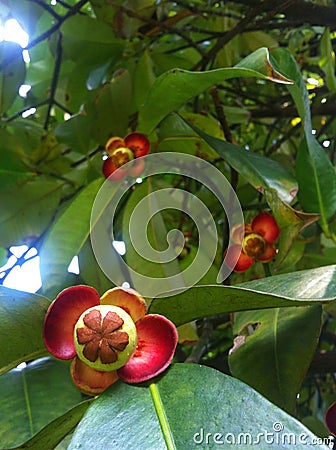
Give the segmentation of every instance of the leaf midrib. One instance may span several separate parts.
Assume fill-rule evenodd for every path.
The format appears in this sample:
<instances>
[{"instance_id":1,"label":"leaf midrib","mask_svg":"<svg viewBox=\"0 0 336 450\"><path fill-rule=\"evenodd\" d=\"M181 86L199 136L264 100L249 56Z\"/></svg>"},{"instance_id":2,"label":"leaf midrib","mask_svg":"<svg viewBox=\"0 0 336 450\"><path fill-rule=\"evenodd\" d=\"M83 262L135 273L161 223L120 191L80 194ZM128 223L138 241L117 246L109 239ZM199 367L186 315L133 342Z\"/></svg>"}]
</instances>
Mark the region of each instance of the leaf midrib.
<instances>
[{"instance_id":1,"label":"leaf midrib","mask_svg":"<svg viewBox=\"0 0 336 450\"><path fill-rule=\"evenodd\" d=\"M31 408L29 395L26 377L25 371L24 368L21 372L22 381L24 393L24 397L26 406L26 410L28 418L29 428L31 437L34 433L33 423L32 414Z\"/></svg>"}]
</instances>

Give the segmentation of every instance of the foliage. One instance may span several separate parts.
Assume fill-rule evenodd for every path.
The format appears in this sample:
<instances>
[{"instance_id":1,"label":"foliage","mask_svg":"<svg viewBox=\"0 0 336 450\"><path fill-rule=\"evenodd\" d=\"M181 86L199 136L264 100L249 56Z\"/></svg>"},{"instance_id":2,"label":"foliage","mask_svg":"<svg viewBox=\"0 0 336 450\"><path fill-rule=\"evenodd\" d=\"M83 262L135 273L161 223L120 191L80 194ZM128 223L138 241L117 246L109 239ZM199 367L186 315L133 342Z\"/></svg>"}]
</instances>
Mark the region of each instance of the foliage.
<instances>
[{"instance_id":1,"label":"foliage","mask_svg":"<svg viewBox=\"0 0 336 450\"><path fill-rule=\"evenodd\" d=\"M328 406L335 401L336 286L335 67L335 4L330 0L280 2L248 0L215 1L93 0L1 0L0 24L14 17L29 36L29 61L23 58L19 44L0 41L0 264L12 255L12 246L27 245L27 251L13 265L0 273L2 285L16 266L30 261L29 250L36 247L40 258L42 286L35 295L0 286L0 390L3 401L0 416L0 448L48 448L107 448L197 448L204 430L203 444L215 449L216 441L246 433L254 438L260 433L273 432L273 442L261 440L260 448L294 448L291 442L278 441L288 433L298 439L303 433L312 446L315 438L329 436L322 419ZM270 211L280 227L277 256L270 264L257 263L243 273L234 273L222 281L223 255L230 242L230 227L217 192L193 177L169 171L130 181L107 231L109 243L103 247L115 284L132 283L132 271L119 270L125 266L162 281L166 295L148 299L149 312L163 314L179 326L180 341L173 366L160 377L142 385L114 384L97 399L85 397L71 385L68 365L49 357L42 340L43 319L50 303L64 287L80 284L92 285L101 295L114 284L98 261L90 232L101 225L90 215L103 185L112 197L117 188L102 175L105 142L114 135L123 137L134 130L144 134L150 139L151 153L178 161L179 154L196 156L219 170L238 198L247 223L260 211ZM168 281L189 267L198 252L203 265L210 259L210 245L200 246L201 234L210 228L210 218L215 223L211 231L216 247L210 269L201 274L198 284L182 291ZM160 262L146 259L145 244L139 256L131 237L145 236L157 253L173 251L174 259ZM166 189L174 203L160 211L151 202L140 202ZM129 225L138 204L148 222L138 223L139 233L130 236ZM119 256L112 245L112 239L126 243L126 255ZM67 267L76 255L79 261L79 275L70 274ZM26 95L18 94L21 85L31 86ZM328 448L320 439L313 448ZM188 212L196 211L197 225ZM298 449L308 447L297 440Z\"/></svg>"}]
</instances>

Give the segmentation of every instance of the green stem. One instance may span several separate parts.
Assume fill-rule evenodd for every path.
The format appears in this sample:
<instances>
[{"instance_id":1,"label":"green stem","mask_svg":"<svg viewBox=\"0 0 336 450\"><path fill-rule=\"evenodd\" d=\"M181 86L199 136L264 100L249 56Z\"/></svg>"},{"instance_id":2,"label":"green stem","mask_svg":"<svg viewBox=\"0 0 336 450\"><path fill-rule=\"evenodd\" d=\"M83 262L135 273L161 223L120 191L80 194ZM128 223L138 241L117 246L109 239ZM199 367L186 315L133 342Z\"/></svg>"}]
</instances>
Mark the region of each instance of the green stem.
<instances>
[{"instance_id":1,"label":"green stem","mask_svg":"<svg viewBox=\"0 0 336 450\"><path fill-rule=\"evenodd\" d=\"M154 405L159 421L165 442L168 450L176 450L176 448L166 414L164 408L158 388L154 382L149 385L150 393L151 393Z\"/></svg>"},{"instance_id":2,"label":"green stem","mask_svg":"<svg viewBox=\"0 0 336 450\"><path fill-rule=\"evenodd\" d=\"M272 274L270 268L269 263L263 263L263 265L265 277L269 277L273 275Z\"/></svg>"}]
</instances>

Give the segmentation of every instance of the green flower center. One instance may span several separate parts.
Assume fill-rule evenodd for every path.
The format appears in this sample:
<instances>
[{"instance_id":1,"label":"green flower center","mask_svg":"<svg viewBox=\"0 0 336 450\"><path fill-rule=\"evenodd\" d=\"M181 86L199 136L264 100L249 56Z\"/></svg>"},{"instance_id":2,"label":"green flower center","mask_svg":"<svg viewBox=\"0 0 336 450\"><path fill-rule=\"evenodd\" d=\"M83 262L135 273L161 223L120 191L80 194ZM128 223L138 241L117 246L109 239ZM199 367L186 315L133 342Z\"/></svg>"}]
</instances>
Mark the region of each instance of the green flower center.
<instances>
[{"instance_id":1,"label":"green flower center","mask_svg":"<svg viewBox=\"0 0 336 450\"><path fill-rule=\"evenodd\" d=\"M75 325L74 336L75 345L78 357L89 366L97 370L104 371L110 371L115 370L125 365L132 355L137 345L137 335L135 325L131 317L121 308L110 305L100 305L88 309L82 314Z\"/></svg>"}]
</instances>

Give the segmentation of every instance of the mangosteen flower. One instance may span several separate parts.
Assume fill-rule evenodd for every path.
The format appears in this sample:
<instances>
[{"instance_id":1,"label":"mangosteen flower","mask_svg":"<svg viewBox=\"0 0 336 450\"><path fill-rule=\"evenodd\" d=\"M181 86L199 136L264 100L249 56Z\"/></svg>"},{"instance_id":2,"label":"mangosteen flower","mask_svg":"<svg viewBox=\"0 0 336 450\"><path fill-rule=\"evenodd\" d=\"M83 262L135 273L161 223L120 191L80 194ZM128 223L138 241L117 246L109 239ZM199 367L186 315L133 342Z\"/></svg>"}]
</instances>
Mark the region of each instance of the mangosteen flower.
<instances>
[{"instance_id":1,"label":"mangosteen flower","mask_svg":"<svg viewBox=\"0 0 336 450\"><path fill-rule=\"evenodd\" d=\"M228 265L232 267L235 272L244 272L249 268L257 261L264 263L270 262L274 257L276 253L276 248L274 244L279 235L279 228L276 221L272 215L266 212L262 212L253 218L252 222L243 225L239 225L234 228L231 233L231 239L234 243L229 246L224 255L228 254ZM232 261L236 261L234 265Z\"/></svg>"},{"instance_id":2,"label":"mangosteen flower","mask_svg":"<svg viewBox=\"0 0 336 450\"><path fill-rule=\"evenodd\" d=\"M83 392L90 395L96 395L102 392L120 378L124 381L130 383L138 383L148 380L164 371L170 364L174 354L178 339L178 335L175 325L165 317L157 314L147 314L146 302L140 294L134 290L118 287L108 290L101 298L93 287L82 285L67 288L59 294L49 307L45 317L43 335L45 346L54 357L64 360L72 359L71 368L71 374L74 384Z\"/></svg>"},{"instance_id":3,"label":"mangosteen flower","mask_svg":"<svg viewBox=\"0 0 336 450\"><path fill-rule=\"evenodd\" d=\"M336 402L333 402L328 408L325 415L325 423L328 429L332 434L334 436L336 436Z\"/></svg>"},{"instance_id":4,"label":"mangosteen flower","mask_svg":"<svg viewBox=\"0 0 336 450\"><path fill-rule=\"evenodd\" d=\"M105 151L108 156L103 163L102 170L105 178L110 178L110 180L115 181L122 179L126 176L127 173L134 177L138 176L143 172L145 165L144 160L140 159L136 161L126 171L122 167L127 163L148 154L150 150L150 143L148 139L144 134L137 132L133 132L128 134L125 138L115 136L110 138L105 145ZM122 169L118 171L117 169Z\"/></svg>"}]
</instances>

